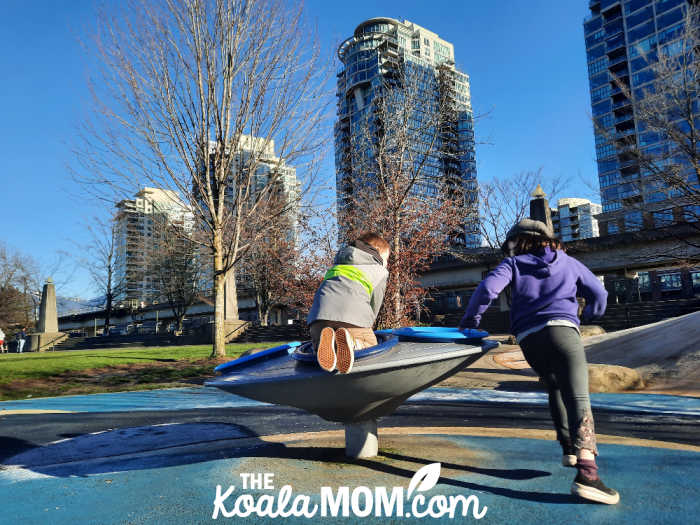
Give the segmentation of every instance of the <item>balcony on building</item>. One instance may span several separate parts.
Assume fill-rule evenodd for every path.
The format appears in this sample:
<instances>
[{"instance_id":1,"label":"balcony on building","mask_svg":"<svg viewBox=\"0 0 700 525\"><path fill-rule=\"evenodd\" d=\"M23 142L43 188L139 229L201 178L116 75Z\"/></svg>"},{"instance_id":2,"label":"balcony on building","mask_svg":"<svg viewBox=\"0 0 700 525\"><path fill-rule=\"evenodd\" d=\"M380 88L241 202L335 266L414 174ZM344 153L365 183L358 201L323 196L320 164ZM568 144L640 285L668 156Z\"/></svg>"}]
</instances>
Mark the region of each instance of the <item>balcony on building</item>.
<instances>
[{"instance_id":1,"label":"balcony on building","mask_svg":"<svg viewBox=\"0 0 700 525\"><path fill-rule=\"evenodd\" d=\"M621 33L611 38L606 39L606 51L608 55L612 54L615 56L608 58L616 58L619 54L619 50L626 50L626 44L624 34ZM618 52L617 54L614 52Z\"/></svg>"},{"instance_id":2,"label":"balcony on building","mask_svg":"<svg viewBox=\"0 0 700 525\"><path fill-rule=\"evenodd\" d=\"M627 183L620 186L620 190L619 195L620 199L626 204L631 204L641 202L642 196L640 189L637 184L633 183Z\"/></svg>"},{"instance_id":3,"label":"balcony on building","mask_svg":"<svg viewBox=\"0 0 700 525\"><path fill-rule=\"evenodd\" d=\"M385 50L394 54L398 54L398 42L397 38L391 35L385 34L382 38L382 43L377 48L381 50Z\"/></svg>"},{"instance_id":4,"label":"balcony on building","mask_svg":"<svg viewBox=\"0 0 700 525\"><path fill-rule=\"evenodd\" d=\"M628 170L629 172L628 168L633 167L638 170L638 161L636 158L628 157L630 156L625 156L625 160L619 162L619 163L620 170Z\"/></svg>"},{"instance_id":5,"label":"balcony on building","mask_svg":"<svg viewBox=\"0 0 700 525\"><path fill-rule=\"evenodd\" d=\"M630 134L635 132L635 128L634 121L629 119L624 119L619 122L615 121L615 128L617 137L622 137Z\"/></svg>"},{"instance_id":6,"label":"balcony on building","mask_svg":"<svg viewBox=\"0 0 700 525\"><path fill-rule=\"evenodd\" d=\"M609 96L613 96L624 92L623 91L616 83L611 82L610 93L609 91Z\"/></svg>"},{"instance_id":7,"label":"balcony on building","mask_svg":"<svg viewBox=\"0 0 700 525\"><path fill-rule=\"evenodd\" d=\"M622 181L636 183L641 180L640 177L639 166L631 166L626 168L624 172L622 170L621 173Z\"/></svg>"},{"instance_id":8,"label":"balcony on building","mask_svg":"<svg viewBox=\"0 0 700 525\"><path fill-rule=\"evenodd\" d=\"M615 65L622 63L626 63L628 58L626 52L622 52L624 53L616 53L614 57L615 58L609 58L608 61L608 67L611 71Z\"/></svg>"},{"instance_id":9,"label":"balcony on building","mask_svg":"<svg viewBox=\"0 0 700 525\"><path fill-rule=\"evenodd\" d=\"M618 77L629 76L629 71L628 67L626 54L622 54L609 62L608 67L609 72L611 73L613 77Z\"/></svg>"},{"instance_id":10,"label":"balcony on building","mask_svg":"<svg viewBox=\"0 0 700 525\"><path fill-rule=\"evenodd\" d=\"M632 104L631 101L625 96L621 97L623 98L617 100L613 99L613 106L612 104L613 109L618 109L625 108L629 107L630 109Z\"/></svg>"},{"instance_id":11,"label":"balcony on building","mask_svg":"<svg viewBox=\"0 0 700 525\"><path fill-rule=\"evenodd\" d=\"M623 139L631 136L632 135L636 134L636 130L635 130L634 126L632 126L625 129L617 131L614 135L616 139Z\"/></svg>"},{"instance_id":12,"label":"balcony on building","mask_svg":"<svg viewBox=\"0 0 700 525\"><path fill-rule=\"evenodd\" d=\"M611 83L619 85L623 84L629 92L630 86L630 73L626 63L621 65L622 67L617 68L617 70L611 73Z\"/></svg>"},{"instance_id":13,"label":"balcony on building","mask_svg":"<svg viewBox=\"0 0 700 525\"><path fill-rule=\"evenodd\" d=\"M614 17L621 16L622 11L621 0L600 0L600 11L603 15L609 19L613 19Z\"/></svg>"},{"instance_id":14,"label":"balcony on building","mask_svg":"<svg viewBox=\"0 0 700 525\"><path fill-rule=\"evenodd\" d=\"M618 154L623 153L628 153L636 150L636 135L630 135L625 137L616 139L615 144Z\"/></svg>"},{"instance_id":15,"label":"balcony on building","mask_svg":"<svg viewBox=\"0 0 700 525\"><path fill-rule=\"evenodd\" d=\"M623 21L621 16L620 16L604 24L605 35L607 39L623 32L624 27L623 26Z\"/></svg>"},{"instance_id":16,"label":"balcony on building","mask_svg":"<svg viewBox=\"0 0 700 525\"><path fill-rule=\"evenodd\" d=\"M615 124L625 123L629 123L634 125L633 118L634 120L634 113L630 110L622 112L616 112L614 120Z\"/></svg>"},{"instance_id":17,"label":"balcony on building","mask_svg":"<svg viewBox=\"0 0 700 525\"><path fill-rule=\"evenodd\" d=\"M587 5L591 11L584 20L585 23L584 26L589 25L597 28L600 27L597 22L600 20L600 0L593 0ZM593 19L598 19L594 23Z\"/></svg>"}]
</instances>

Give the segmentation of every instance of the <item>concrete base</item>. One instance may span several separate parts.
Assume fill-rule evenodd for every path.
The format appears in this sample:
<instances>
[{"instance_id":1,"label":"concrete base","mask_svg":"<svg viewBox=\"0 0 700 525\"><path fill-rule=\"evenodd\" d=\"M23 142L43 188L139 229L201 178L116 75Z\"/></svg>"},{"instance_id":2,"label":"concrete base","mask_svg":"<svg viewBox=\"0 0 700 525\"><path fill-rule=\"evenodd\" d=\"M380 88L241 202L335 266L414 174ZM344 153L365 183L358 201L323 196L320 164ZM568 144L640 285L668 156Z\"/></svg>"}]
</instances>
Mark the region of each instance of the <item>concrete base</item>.
<instances>
[{"instance_id":1,"label":"concrete base","mask_svg":"<svg viewBox=\"0 0 700 525\"><path fill-rule=\"evenodd\" d=\"M365 421L345 424L345 450L346 456L353 458L368 458L375 457L378 453L377 420L375 419Z\"/></svg>"},{"instance_id":2,"label":"concrete base","mask_svg":"<svg viewBox=\"0 0 700 525\"><path fill-rule=\"evenodd\" d=\"M68 334L61 332L52 332L50 333L39 333L29 334L27 345L25 347L24 351L41 352L53 349L56 345L64 340L68 337Z\"/></svg>"},{"instance_id":3,"label":"concrete base","mask_svg":"<svg viewBox=\"0 0 700 525\"><path fill-rule=\"evenodd\" d=\"M238 320L225 320L224 322L225 342L228 343L232 342L245 333L246 327L249 323L248 321ZM207 343L213 343L215 335L215 324L212 320L206 329L208 338Z\"/></svg>"}]
</instances>

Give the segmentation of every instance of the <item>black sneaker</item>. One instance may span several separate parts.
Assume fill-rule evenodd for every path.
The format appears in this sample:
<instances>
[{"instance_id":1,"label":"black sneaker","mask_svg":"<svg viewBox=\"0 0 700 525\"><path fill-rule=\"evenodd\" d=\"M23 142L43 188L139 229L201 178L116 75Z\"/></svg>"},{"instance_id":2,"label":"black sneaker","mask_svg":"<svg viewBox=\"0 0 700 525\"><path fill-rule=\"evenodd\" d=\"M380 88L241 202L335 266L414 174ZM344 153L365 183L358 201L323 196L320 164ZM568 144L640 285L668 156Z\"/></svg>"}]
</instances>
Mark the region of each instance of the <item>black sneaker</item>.
<instances>
[{"instance_id":1,"label":"black sneaker","mask_svg":"<svg viewBox=\"0 0 700 525\"><path fill-rule=\"evenodd\" d=\"M618 492L605 486L601 479L589 480L579 472L576 477L571 487L571 493L584 499L606 504L615 504L619 502L619 496Z\"/></svg>"}]
</instances>

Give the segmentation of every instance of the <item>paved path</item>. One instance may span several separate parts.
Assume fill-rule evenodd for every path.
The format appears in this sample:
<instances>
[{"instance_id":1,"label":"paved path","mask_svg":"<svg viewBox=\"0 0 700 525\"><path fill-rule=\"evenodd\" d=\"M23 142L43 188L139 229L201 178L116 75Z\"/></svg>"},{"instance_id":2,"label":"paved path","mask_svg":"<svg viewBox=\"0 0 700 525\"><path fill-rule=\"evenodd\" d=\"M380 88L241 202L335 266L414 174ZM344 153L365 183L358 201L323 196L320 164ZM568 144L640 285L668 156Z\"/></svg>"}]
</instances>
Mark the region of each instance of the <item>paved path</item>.
<instances>
[{"instance_id":1,"label":"paved path","mask_svg":"<svg viewBox=\"0 0 700 525\"><path fill-rule=\"evenodd\" d=\"M212 388L193 387L155 390L56 397L0 402L0 415L20 413L24 411L69 412L103 412L172 410L269 406L265 403L251 400ZM700 416L700 399L691 397L648 394L625 394L595 393L591 396L592 407L619 411L678 414ZM547 395L543 392L514 392L479 389L466 389L434 387L413 396L407 402L420 403L442 402L463 403L478 402L547 405Z\"/></svg>"},{"instance_id":2,"label":"paved path","mask_svg":"<svg viewBox=\"0 0 700 525\"><path fill-rule=\"evenodd\" d=\"M342 427L296 410L250 402L213 390L199 388L43 399L0 403L0 469L0 523L210 523L217 485L236 488L223 507L231 511L237 494L277 495L284 484L292 485L294 495L309 495L310 504L321 504L321 487L368 487L373 495L377 486L406 488L415 472L426 465L441 462L439 482L424 496L476 496L485 523L693 523L700 512L700 400L669 396L593 395L596 421L601 443L601 470L606 482L621 491L622 502L616 507L582 504L567 493L574 472L558 465L559 451L552 439L551 424L541 396L431 388L380 422L382 457L347 463L342 456ZM274 473L274 490L243 490L240 473ZM358 496L348 518L316 517L320 523L356 523L353 510L363 511L364 498ZM295 519L237 518L226 520L235 523L288 523ZM374 516L375 508L366 523L389 523L391 518ZM427 523L456 522L445 517L428 519ZM399 522L416 521L404 516Z\"/></svg>"}]
</instances>

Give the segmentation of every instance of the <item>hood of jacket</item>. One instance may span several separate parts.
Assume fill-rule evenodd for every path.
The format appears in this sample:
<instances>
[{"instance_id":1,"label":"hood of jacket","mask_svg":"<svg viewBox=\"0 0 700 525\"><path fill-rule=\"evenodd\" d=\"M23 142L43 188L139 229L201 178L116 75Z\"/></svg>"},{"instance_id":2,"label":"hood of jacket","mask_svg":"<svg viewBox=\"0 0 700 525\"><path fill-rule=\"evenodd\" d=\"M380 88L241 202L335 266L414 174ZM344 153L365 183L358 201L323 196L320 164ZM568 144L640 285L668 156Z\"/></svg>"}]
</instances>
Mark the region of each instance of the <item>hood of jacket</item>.
<instances>
[{"instance_id":1,"label":"hood of jacket","mask_svg":"<svg viewBox=\"0 0 700 525\"><path fill-rule=\"evenodd\" d=\"M351 270L349 275L341 272L323 280L316 293L306 321L310 324L318 320L343 322L353 326L369 328L373 326L382 304L386 287L388 272L383 263L381 256L370 246L343 246L336 255L333 266L350 266L359 272L359 279L352 276L356 273Z\"/></svg>"},{"instance_id":2,"label":"hood of jacket","mask_svg":"<svg viewBox=\"0 0 700 525\"><path fill-rule=\"evenodd\" d=\"M369 246L365 249L361 249L355 246L344 246L336 255L334 262L334 264L365 265L371 265L376 264L383 265L383 260L376 250Z\"/></svg>"},{"instance_id":3,"label":"hood of jacket","mask_svg":"<svg viewBox=\"0 0 700 525\"><path fill-rule=\"evenodd\" d=\"M532 275L538 278L545 278L555 275L563 270L562 257L559 257L557 252L546 246L543 251L537 254L527 254L519 255L515 257L516 262L522 274Z\"/></svg>"}]
</instances>

